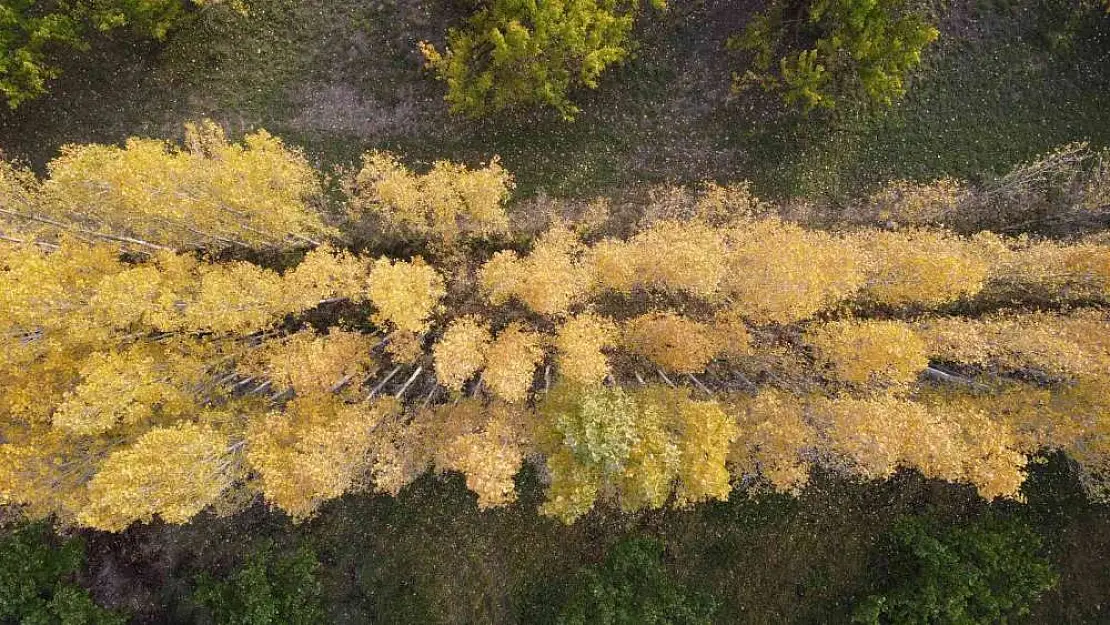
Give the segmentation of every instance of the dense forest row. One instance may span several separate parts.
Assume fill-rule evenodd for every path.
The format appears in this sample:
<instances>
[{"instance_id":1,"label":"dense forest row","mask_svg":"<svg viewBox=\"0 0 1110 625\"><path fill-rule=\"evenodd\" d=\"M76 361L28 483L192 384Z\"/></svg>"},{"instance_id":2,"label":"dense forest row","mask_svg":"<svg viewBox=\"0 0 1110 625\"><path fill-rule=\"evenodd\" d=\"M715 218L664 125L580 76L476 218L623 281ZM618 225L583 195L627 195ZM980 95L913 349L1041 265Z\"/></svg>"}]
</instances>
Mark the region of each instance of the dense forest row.
<instances>
[{"instance_id":1,"label":"dense forest row","mask_svg":"<svg viewBox=\"0 0 1110 625\"><path fill-rule=\"evenodd\" d=\"M1105 305L1110 292L1110 247L1100 233L1069 241L979 233L969 237L934 227L809 229L783 219L741 187L708 187L686 207L650 206L628 237L608 236L605 202L593 202L574 222L555 213L534 238L512 230L506 207L512 177L495 162L475 171L449 162L415 175L386 154L368 154L339 210L321 211L322 192L304 158L263 132L231 145L211 123L189 128L187 149L139 139L124 147L70 146L44 179L7 167L2 311L5 320L3 494L30 513L112 531L155 517L181 524L208 507L231 511L260 495L295 518L309 517L322 502L359 489L397 492L431 467L462 472L484 508L514 500L514 477L526 460L539 464L550 482L545 512L572 522L601 497L633 510L727 498L736 481L796 492L814 466L880 479L905 466L931 477L973 484L986 498L1019 496L1027 453L1063 449L1080 461L1092 494L1101 494L1110 434L1105 423L1110 347ZM375 240L355 251L344 250L340 232L372 228ZM1104 193L1105 172L1098 169L1085 189Z\"/></svg>"}]
</instances>

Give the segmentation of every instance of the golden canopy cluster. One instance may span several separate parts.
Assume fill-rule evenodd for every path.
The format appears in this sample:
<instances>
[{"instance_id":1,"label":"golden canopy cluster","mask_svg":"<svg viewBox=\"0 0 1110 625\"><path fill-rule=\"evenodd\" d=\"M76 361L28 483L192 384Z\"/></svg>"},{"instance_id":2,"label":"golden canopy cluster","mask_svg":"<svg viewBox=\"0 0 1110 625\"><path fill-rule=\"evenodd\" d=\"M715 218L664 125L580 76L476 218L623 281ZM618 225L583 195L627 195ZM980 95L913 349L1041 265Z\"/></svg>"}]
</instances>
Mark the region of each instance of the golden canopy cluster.
<instances>
[{"instance_id":1,"label":"golden canopy cluster","mask_svg":"<svg viewBox=\"0 0 1110 625\"><path fill-rule=\"evenodd\" d=\"M344 493L373 490L395 493L428 470L462 472L480 507L506 505L515 499L514 477L526 461L540 467L549 493L541 511L570 522L602 502L633 510L727 498L737 484L797 493L816 466L867 479L885 478L901 468L973 486L985 497L1018 497L1028 456L1046 448L1066 450L1080 463L1093 493L1110 462L1110 245L1099 239L1064 242L983 234L968 237L935 228L814 230L781 218L745 193L716 186L690 211L648 219L629 236L607 236L596 220L555 219L535 238L520 237L507 206L512 180L496 161L481 169L439 162L426 174L414 174L389 155L370 154L346 186L349 200L337 208L323 203L320 179L303 156L263 132L232 145L212 124L190 127L185 147L137 139L124 146L69 146L42 180L7 164L0 171L0 500L26 514L113 531L158 517L179 524L206 510L229 514L260 498L300 520ZM369 228L383 241L424 252L402 259L351 246L348 231Z\"/></svg>"}]
</instances>

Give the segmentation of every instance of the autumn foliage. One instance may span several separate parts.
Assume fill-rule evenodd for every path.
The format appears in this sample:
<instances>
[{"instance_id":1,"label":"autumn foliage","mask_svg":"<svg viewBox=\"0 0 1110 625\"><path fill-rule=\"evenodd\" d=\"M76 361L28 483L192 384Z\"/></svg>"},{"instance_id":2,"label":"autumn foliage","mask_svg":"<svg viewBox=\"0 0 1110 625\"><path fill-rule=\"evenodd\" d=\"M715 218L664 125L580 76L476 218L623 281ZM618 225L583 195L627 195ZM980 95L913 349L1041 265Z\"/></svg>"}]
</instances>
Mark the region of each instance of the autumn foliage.
<instances>
[{"instance_id":1,"label":"autumn foliage","mask_svg":"<svg viewBox=\"0 0 1110 625\"><path fill-rule=\"evenodd\" d=\"M304 161L264 134L237 146L203 125L189 135L199 144L181 150L162 143L70 149L45 180L6 166L0 247L0 501L28 515L114 531L156 518L179 524L205 511L227 515L259 499L301 520L346 492L398 492L426 471L462 473L482 508L515 501L514 477L524 463L536 464L548 487L542 511L569 522L602 505L639 510L728 498L737 487L799 493L816 467L863 479L885 479L900 469L967 485L987 498L1019 496L1027 456L1045 448L1066 451L1078 462L1090 493L1105 496L1110 461L1110 322L1110 247L1096 240L1065 242L931 229L816 231L724 201L715 212L650 220L627 237L596 236L559 219L536 238L509 246L470 243L508 226L499 217L506 177L439 164L428 174L414 174L385 159L360 184L374 210L398 240L436 242L426 258L352 250L306 197L318 183ZM76 197L96 204L88 213L75 214ZM272 262L259 252L277 249L287 254Z\"/></svg>"}]
</instances>

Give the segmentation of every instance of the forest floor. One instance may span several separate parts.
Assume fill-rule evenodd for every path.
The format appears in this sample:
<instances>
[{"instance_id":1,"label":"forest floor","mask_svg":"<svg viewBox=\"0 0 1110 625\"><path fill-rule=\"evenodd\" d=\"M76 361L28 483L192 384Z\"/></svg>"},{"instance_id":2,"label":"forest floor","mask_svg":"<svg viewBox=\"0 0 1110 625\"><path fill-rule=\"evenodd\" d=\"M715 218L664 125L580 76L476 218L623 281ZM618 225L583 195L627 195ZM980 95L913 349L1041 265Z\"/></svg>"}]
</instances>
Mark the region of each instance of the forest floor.
<instances>
[{"instance_id":1,"label":"forest floor","mask_svg":"<svg viewBox=\"0 0 1110 625\"><path fill-rule=\"evenodd\" d=\"M727 37L740 30L757 4L747 0L689 0L647 20L638 33L642 45L635 60L606 75L598 91L578 95L583 113L571 125L546 115L506 116L479 122L451 117L442 100L444 88L422 70L417 41L442 42L446 28L465 14L449 0L247 0L248 16L216 5L158 46L105 40L68 62L49 96L0 115L0 153L42 167L65 143L120 142L129 136L180 137L184 121L210 116L236 135L263 128L302 148L321 169L350 169L367 149L391 149L415 165L446 158L478 163L497 155L517 178L519 195L591 196L642 184L752 180L756 193L769 198L807 195L846 199L890 178L985 178L1072 140L1110 147L1110 45L1087 30L1061 44L1030 6L1053 6L1051 0L951 0L940 41L928 54L905 99L888 110L808 116L784 112L763 94L733 95L728 84L738 58L723 48ZM194 570L231 566L257 539L314 543L323 558L327 595L336 623L543 623L536 606L551 602L571 572L627 533L649 533L668 543L668 562L687 580L712 591L722 601L721 624L842 623L847 604L866 582L873 543L898 515L931 511L954 520L984 512L987 506L966 489L905 476L877 486L820 479L799 498L736 498L694 509L637 515L593 514L570 528L536 515L536 492L505 510L479 512L458 477L423 479L397 497L350 497L328 505L320 517L299 527L257 508L231 519L205 519L184 527L153 525L91 538L92 583L101 598L136 609L148 623L189 623L196 618L179 599ZM1027 515L1043 535L1063 579L1027 622L1057 624L1110 622L1110 508L1088 504L1058 462L1028 507L997 503L999 513Z\"/></svg>"},{"instance_id":2,"label":"forest floor","mask_svg":"<svg viewBox=\"0 0 1110 625\"><path fill-rule=\"evenodd\" d=\"M1017 624L1087 625L1109 622L1104 585L1110 577L1110 506L1089 504L1060 456L1035 469L1026 487L1027 503L986 503L969 487L927 480L907 471L886 482L848 482L819 474L800 496L735 494L730 501L704 504L691 509L624 514L617 510L596 510L570 527L538 514L543 489L526 470L519 478L521 500L507 507L479 512L460 475L425 476L397 496L350 496L326 504L317 517L299 526L258 506L231 518L203 518L186 526L144 525L120 534L96 534L90 542L91 569L99 573L93 585L101 597L134 610L149 624L203 623L203 614L186 600L193 576L202 570L225 575L258 545L271 541L283 550L310 545L322 561L324 592L333 625L394 625L549 624L576 570L601 559L612 545L628 536L654 536L666 544L666 562L680 581L712 594L719 604L715 622L729 625L848 624L853 604L874 580L878 542L900 516L929 514L944 522L961 523L984 514L1021 518L1045 537L1045 550L1062 579L1056 588L1043 596L1032 614Z\"/></svg>"}]
</instances>

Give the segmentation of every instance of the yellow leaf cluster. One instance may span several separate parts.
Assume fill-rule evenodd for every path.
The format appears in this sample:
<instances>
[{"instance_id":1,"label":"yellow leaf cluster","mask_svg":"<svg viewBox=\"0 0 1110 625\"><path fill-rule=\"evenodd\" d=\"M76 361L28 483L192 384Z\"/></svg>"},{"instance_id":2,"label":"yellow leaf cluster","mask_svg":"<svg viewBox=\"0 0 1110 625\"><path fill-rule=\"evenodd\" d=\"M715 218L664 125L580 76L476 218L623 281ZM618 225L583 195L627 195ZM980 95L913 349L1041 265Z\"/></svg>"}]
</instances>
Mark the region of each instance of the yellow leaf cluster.
<instances>
[{"instance_id":1,"label":"yellow leaf cluster","mask_svg":"<svg viewBox=\"0 0 1110 625\"><path fill-rule=\"evenodd\" d=\"M192 354L186 345L179 350L158 345L142 344L129 349L91 354L82 364L80 370L81 382L67 393L53 415L53 426L75 434L90 436L102 434L120 424L142 424L156 417L171 418L182 416L197 408L189 387L196 384L207 363L202 350Z\"/></svg>"},{"instance_id":2,"label":"yellow leaf cluster","mask_svg":"<svg viewBox=\"0 0 1110 625\"><path fill-rule=\"evenodd\" d=\"M502 330L490 346L486 356L486 367L483 374L483 380L493 394L503 400L513 403L525 401L532 384L536 367L542 362L544 354L542 338L539 334L528 331L520 324L514 322Z\"/></svg>"},{"instance_id":3,"label":"yellow leaf cluster","mask_svg":"<svg viewBox=\"0 0 1110 625\"><path fill-rule=\"evenodd\" d=\"M370 211L379 215L388 227L407 235L436 240L451 245L460 237L486 237L507 231L510 222L503 206L513 186L511 175L503 169L496 157L484 168L472 169L448 161L437 161L428 173L418 176L407 169L391 154L379 152L365 154L362 168L357 177L353 205L356 210Z\"/></svg>"},{"instance_id":4,"label":"yellow leaf cluster","mask_svg":"<svg viewBox=\"0 0 1110 625\"><path fill-rule=\"evenodd\" d=\"M464 474L468 489L477 494L479 509L508 505L516 499L514 478L524 462L524 451L519 430L519 420L515 410L507 405L498 403L480 410L485 421L483 426L448 439L437 452L436 463L441 469L458 471Z\"/></svg>"},{"instance_id":5,"label":"yellow leaf cluster","mask_svg":"<svg viewBox=\"0 0 1110 625\"><path fill-rule=\"evenodd\" d=\"M949 385L936 385L923 389L916 394L918 401L938 410L954 413L977 413L988 414L992 419L1011 428L1017 438L1017 446L1023 453L1032 454L1041 449L1065 449L1080 436L1081 427L1072 414L1063 414L1053 408L1053 392L1047 388L1019 384L987 389L956 388Z\"/></svg>"},{"instance_id":6,"label":"yellow leaf cluster","mask_svg":"<svg viewBox=\"0 0 1110 625\"><path fill-rule=\"evenodd\" d=\"M988 295L1001 300L1016 300L1033 298L1046 301L1061 302L1090 300L1103 301L1110 300L1110 245L1091 242L1082 242L1067 244L1054 241L1034 241L1024 238L1013 241L994 241L992 248L993 258Z\"/></svg>"},{"instance_id":7,"label":"yellow leaf cluster","mask_svg":"<svg viewBox=\"0 0 1110 625\"><path fill-rule=\"evenodd\" d=\"M369 277L372 264L366 259L327 245L323 245L308 252L292 271L282 274L288 305L291 310L307 310L317 306L322 300L343 299L359 302L369 299Z\"/></svg>"},{"instance_id":8,"label":"yellow leaf cluster","mask_svg":"<svg viewBox=\"0 0 1110 625\"><path fill-rule=\"evenodd\" d=\"M30 244L9 247L0 268L0 328L64 328L73 324L73 317L93 295L100 281L123 271L125 267L119 260L118 249L109 246L89 245L71 239L63 241L57 250L51 252Z\"/></svg>"},{"instance_id":9,"label":"yellow leaf cluster","mask_svg":"<svg viewBox=\"0 0 1110 625\"><path fill-rule=\"evenodd\" d=\"M805 418L806 404L796 397L772 389L740 400L734 405L740 432L733 445L729 458L735 472L740 475L760 475L778 492L798 493L809 481L811 463L806 453L816 447L817 433Z\"/></svg>"},{"instance_id":10,"label":"yellow leaf cluster","mask_svg":"<svg viewBox=\"0 0 1110 625\"><path fill-rule=\"evenodd\" d=\"M331 328L327 335L321 336L310 330L304 330L278 341L269 341L253 354L244 368L259 376L267 376L279 388L292 388L299 394L327 393L337 388L343 383L354 381L350 388L357 387L359 382L377 368L370 354L375 342L368 335Z\"/></svg>"},{"instance_id":11,"label":"yellow leaf cluster","mask_svg":"<svg viewBox=\"0 0 1110 625\"><path fill-rule=\"evenodd\" d=\"M915 468L927 477L972 483L984 497L1017 497L1024 478L1024 458L1018 449L1019 443L1011 429L993 421L982 412L931 409L924 404L888 396L866 399L818 400L813 409L831 451L848 459L854 472L871 479L887 478L899 467Z\"/></svg>"},{"instance_id":12,"label":"yellow leaf cluster","mask_svg":"<svg viewBox=\"0 0 1110 625\"><path fill-rule=\"evenodd\" d=\"M387 423L375 432L371 449L373 479L378 488L394 495L434 465L440 471L454 470L464 473L469 488L477 494L480 508L504 505L515 499L513 478L521 465L526 444L525 412L501 402L486 404L480 399L464 398L456 402L438 406L417 408L406 415L407 425L396 422Z\"/></svg>"},{"instance_id":13,"label":"yellow leaf cluster","mask_svg":"<svg viewBox=\"0 0 1110 625\"><path fill-rule=\"evenodd\" d=\"M584 385L601 383L610 372L609 360L604 351L615 347L618 339L617 326L610 320L588 313L584 313L568 319L558 328L555 341L559 374L571 382Z\"/></svg>"},{"instance_id":14,"label":"yellow leaf cluster","mask_svg":"<svg viewBox=\"0 0 1110 625\"><path fill-rule=\"evenodd\" d=\"M454 391L461 391L465 382L485 366L486 358L492 339L487 324L472 316L468 316L453 320L433 349L436 375L441 384Z\"/></svg>"},{"instance_id":15,"label":"yellow leaf cluster","mask_svg":"<svg viewBox=\"0 0 1110 625\"><path fill-rule=\"evenodd\" d=\"M654 223L645 231L633 237L630 243L637 257L636 272L641 282L669 292L686 292L692 295L709 298L716 294L726 271L726 251L724 238L719 230L699 221L678 221L667 220Z\"/></svg>"},{"instance_id":16,"label":"yellow leaf cluster","mask_svg":"<svg viewBox=\"0 0 1110 625\"><path fill-rule=\"evenodd\" d=\"M168 331L248 333L264 329L288 314L313 308L324 299L341 297L358 300L367 298L367 264L359 258L324 247L310 252L297 268L283 275L247 262L202 262L190 255L158 251L147 262L128 264L121 262L118 248L64 240L56 251L47 251L31 244L10 247L0 270L0 314L14 328L38 328L64 331L69 337L103 343L115 332Z\"/></svg>"},{"instance_id":17,"label":"yellow leaf cluster","mask_svg":"<svg viewBox=\"0 0 1110 625\"><path fill-rule=\"evenodd\" d=\"M187 324L183 312L187 304L196 294L199 269L199 262L188 256L160 252L153 263L134 266L115 274L106 276L98 282L95 291L89 300L89 314L99 322L114 328L130 330L155 329L166 331L186 329Z\"/></svg>"},{"instance_id":18,"label":"yellow leaf cluster","mask_svg":"<svg viewBox=\"0 0 1110 625\"><path fill-rule=\"evenodd\" d=\"M36 201L39 183L33 172L26 168L13 164L0 157L0 207L11 209L24 209L33 208Z\"/></svg>"},{"instance_id":19,"label":"yellow leaf cluster","mask_svg":"<svg viewBox=\"0 0 1110 625\"><path fill-rule=\"evenodd\" d=\"M908 324L896 321L848 320L818 325L806 333L806 340L814 349L819 360L829 366L838 380L857 384L877 383L904 384L913 382L929 363L925 343Z\"/></svg>"},{"instance_id":20,"label":"yellow leaf cluster","mask_svg":"<svg viewBox=\"0 0 1110 625\"><path fill-rule=\"evenodd\" d=\"M919 332L926 342L930 356L938 359L982 366L990 365L1005 369L1035 369L1058 375L1077 376L1106 376L1110 370L1110 323L1104 311L1093 309L1064 314L1050 313L1000 314L974 319L951 317L930 319L919 323Z\"/></svg>"},{"instance_id":21,"label":"yellow leaf cluster","mask_svg":"<svg viewBox=\"0 0 1110 625\"><path fill-rule=\"evenodd\" d=\"M591 269L595 282L595 288L607 289L621 293L629 293L641 283L639 272L639 259L629 243L615 239L605 239L594 244L585 252L583 262Z\"/></svg>"},{"instance_id":22,"label":"yellow leaf cluster","mask_svg":"<svg viewBox=\"0 0 1110 625\"><path fill-rule=\"evenodd\" d=\"M670 219L657 221L626 243L614 240L603 241L591 249L588 258L599 287L625 293L636 287L657 289L674 293L685 292L696 296L709 298L715 296L725 272L726 247L724 238L720 231L701 221L683 221Z\"/></svg>"},{"instance_id":23,"label":"yellow leaf cluster","mask_svg":"<svg viewBox=\"0 0 1110 625\"><path fill-rule=\"evenodd\" d=\"M980 248L972 242L938 230L919 229L903 231L864 230L857 233L851 238L868 256L866 279L862 294L865 299L880 304L902 307L932 307L944 305L974 296L984 287L990 271L990 263L983 255Z\"/></svg>"},{"instance_id":24,"label":"yellow leaf cluster","mask_svg":"<svg viewBox=\"0 0 1110 625\"><path fill-rule=\"evenodd\" d=\"M738 223L765 216L773 211L774 207L755 196L748 181L743 181L721 185L711 181L704 185L695 205L695 211L698 218L713 225L725 225Z\"/></svg>"},{"instance_id":25,"label":"yellow leaf cluster","mask_svg":"<svg viewBox=\"0 0 1110 625\"><path fill-rule=\"evenodd\" d=\"M986 413L978 410L952 410L936 409L931 412L945 423L950 423L960 431L960 437L957 444L957 452L961 461L959 473L947 475L936 472L930 473L930 467L917 460L918 466L925 466L922 473L954 481L962 481L974 485L981 496L988 500L999 498L1021 499L1020 489L1025 479L1026 458L1021 451L1021 442L1010 425L996 420Z\"/></svg>"},{"instance_id":26,"label":"yellow leaf cluster","mask_svg":"<svg viewBox=\"0 0 1110 625\"><path fill-rule=\"evenodd\" d=\"M482 509L499 506L503 506L515 501L515 485L513 479L523 462L523 456L519 449L510 444L503 443L504 435L497 427L481 433L466 434L448 443L444 452L450 459L443 467L462 472L465 476L467 487L478 495L478 506Z\"/></svg>"},{"instance_id":27,"label":"yellow leaf cluster","mask_svg":"<svg viewBox=\"0 0 1110 625\"><path fill-rule=\"evenodd\" d=\"M234 262L213 265L205 264L200 265L199 288L193 297L184 304L183 323L188 329L233 334L246 334L264 329L279 320L286 312L284 283L277 273L246 262Z\"/></svg>"},{"instance_id":28,"label":"yellow leaf cluster","mask_svg":"<svg viewBox=\"0 0 1110 625\"><path fill-rule=\"evenodd\" d=\"M395 362L407 364L415 363L424 356L424 334L407 330L396 329L388 334L385 350Z\"/></svg>"},{"instance_id":29,"label":"yellow leaf cluster","mask_svg":"<svg viewBox=\"0 0 1110 625\"><path fill-rule=\"evenodd\" d=\"M623 509L632 511L663 506L674 492L680 506L710 499L727 499L731 489L726 459L738 432L735 422L716 402L692 400L687 390L652 386L630 394L613 388L560 385L545 397L538 410L547 433L541 438L552 480L543 512L569 523L588 511L600 493L614 493Z\"/></svg>"},{"instance_id":30,"label":"yellow leaf cluster","mask_svg":"<svg viewBox=\"0 0 1110 625\"><path fill-rule=\"evenodd\" d=\"M444 280L436 270L418 257L409 262L392 260L383 257L374 262L370 278L369 299L377 309L374 319L375 323L384 324L388 323L399 330L422 334L427 330L430 317L436 312L441 299L446 293Z\"/></svg>"},{"instance_id":31,"label":"yellow leaf cluster","mask_svg":"<svg viewBox=\"0 0 1110 625\"><path fill-rule=\"evenodd\" d=\"M671 312L657 312L646 314L624 322L622 341L625 347L663 368L681 373L694 373L702 371L717 354L719 350L712 327Z\"/></svg>"},{"instance_id":32,"label":"yellow leaf cluster","mask_svg":"<svg viewBox=\"0 0 1110 625\"><path fill-rule=\"evenodd\" d=\"M734 359L752 354L752 336L744 319L743 312L734 307L721 310L715 314L712 325L712 330L719 355Z\"/></svg>"},{"instance_id":33,"label":"yellow leaf cluster","mask_svg":"<svg viewBox=\"0 0 1110 625\"><path fill-rule=\"evenodd\" d=\"M823 233L808 231L790 223L775 219L761 219L746 222L731 229L727 269L722 284L722 290L740 312L755 323L789 323L805 319L854 295L864 281L864 262L856 248Z\"/></svg>"},{"instance_id":34,"label":"yellow leaf cluster","mask_svg":"<svg viewBox=\"0 0 1110 625\"><path fill-rule=\"evenodd\" d=\"M37 519L55 516L65 523L73 522L78 512L86 506L88 497L87 480L95 471L101 456L111 451L102 439L76 439L57 429L36 427L18 428L4 427L4 443L0 444L0 502L6 505L17 505L24 516Z\"/></svg>"},{"instance_id":35,"label":"yellow leaf cluster","mask_svg":"<svg viewBox=\"0 0 1110 625\"><path fill-rule=\"evenodd\" d=\"M1082 476L1091 494L1106 485L1098 483L1097 476L1106 474L1110 461L1110 380L1084 377L1062 386L1048 387L1025 384L1011 384L985 391L981 390L938 388L922 396L922 400L935 410L954 415L970 415L977 420L964 425L965 431L987 450L993 447L996 451L990 457L997 462L1017 461L998 451L1000 438L1008 446L1029 455L1045 449L1066 451L1080 466ZM1014 478L1009 472L982 470L984 477L997 477L1004 485Z\"/></svg>"},{"instance_id":36,"label":"yellow leaf cluster","mask_svg":"<svg viewBox=\"0 0 1110 625\"><path fill-rule=\"evenodd\" d=\"M80 513L78 519L82 525L108 531L121 531L135 521L149 522L156 514L169 523L184 523L217 500L238 479L237 466L224 436L204 426L191 423L182 423L175 426L153 429L143 435L130 446L109 455L88 485L88 505Z\"/></svg>"},{"instance_id":37,"label":"yellow leaf cluster","mask_svg":"<svg viewBox=\"0 0 1110 625\"><path fill-rule=\"evenodd\" d=\"M881 479L889 477L904 462L907 449L914 445L925 445L930 442L911 440L907 437L914 421L928 421L923 407L888 396L867 399L855 399L819 400L814 407L817 421L821 424L824 435L831 450L849 460L851 471L869 479ZM936 451L949 451L946 446Z\"/></svg>"},{"instance_id":38,"label":"yellow leaf cluster","mask_svg":"<svg viewBox=\"0 0 1110 625\"><path fill-rule=\"evenodd\" d=\"M54 219L94 231L133 238L175 248L230 244L275 245L297 238L303 239L329 232L317 213L310 208L307 202L321 193L316 174L305 158L263 130L246 136L242 145L229 143L215 124L186 125L186 149L180 149L162 141L130 138L124 147L91 144L65 146L60 156L49 163L50 176L42 185L44 197L40 209Z\"/></svg>"},{"instance_id":39,"label":"yellow leaf cluster","mask_svg":"<svg viewBox=\"0 0 1110 625\"><path fill-rule=\"evenodd\" d=\"M311 516L323 502L340 496L352 488L369 468L369 453L371 446L371 431L375 424L396 409L395 403L389 400L373 404L347 404L333 394L315 393L296 397L280 412L273 412L266 418L252 424L247 433L247 458L259 476L260 489L269 501L298 521Z\"/></svg>"},{"instance_id":40,"label":"yellow leaf cluster","mask_svg":"<svg viewBox=\"0 0 1110 625\"><path fill-rule=\"evenodd\" d=\"M627 454L617 480L621 508L627 511L662 508L675 489L675 482L683 461L683 452L673 424L677 397L654 387L635 394Z\"/></svg>"},{"instance_id":41,"label":"yellow leaf cluster","mask_svg":"<svg viewBox=\"0 0 1110 625\"><path fill-rule=\"evenodd\" d=\"M459 398L458 401L432 407L423 407L413 410L407 415L408 424L402 437L398 442L408 463L420 474L434 464L446 465L448 461L441 454L449 442L465 435L480 432L491 421L494 412L504 405L500 403L487 405L481 398Z\"/></svg>"},{"instance_id":42,"label":"yellow leaf cluster","mask_svg":"<svg viewBox=\"0 0 1110 625\"><path fill-rule=\"evenodd\" d=\"M1076 436L1065 449L1077 460L1082 470L1082 477L1087 490L1096 500L1106 502L1110 493L1110 381L1103 377L1082 379L1056 393L1053 398L1052 411L1058 420L1070 417L1077 426Z\"/></svg>"},{"instance_id":43,"label":"yellow leaf cluster","mask_svg":"<svg viewBox=\"0 0 1110 625\"><path fill-rule=\"evenodd\" d=\"M388 419L376 425L370 439L368 454L368 477L378 491L395 496L406 486L426 471L431 460L432 445L441 439L428 436L429 431L435 432L429 425L428 415L435 415L435 410L423 409L405 416L411 420L407 425L398 420Z\"/></svg>"},{"instance_id":44,"label":"yellow leaf cluster","mask_svg":"<svg viewBox=\"0 0 1110 625\"><path fill-rule=\"evenodd\" d=\"M568 525L590 511L599 496L599 490L602 482L599 468L578 462L570 448L561 448L546 456L546 466L550 479L550 484L546 492L546 499L539 509L542 514L553 517Z\"/></svg>"},{"instance_id":45,"label":"yellow leaf cluster","mask_svg":"<svg viewBox=\"0 0 1110 625\"><path fill-rule=\"evenodd\" d=\"M694 401L684 392L680 397L675 415L675 428L678 434L680 458L677 476L678 482L677 501L681 506L711 500L727 500L731 489L729 472L726 463L732 445L740 433L734 420L728 416L717 402Z\"/></svg>"},{"instance_id":46,"label":"yellow leaf cluster","mask_svg":"<svg viewBox=\"0 0 1110 625\"><path fill-rule=\"evenodd\" d=\"M578 260L582 246L575 233L565 226L557 225L540 236L527 256L521 257L511 250L498 252L480 268L478 275L479 284L491 303L497 305L516 299L535 312L546 315L559 315L567 312L570 307L580 302L588 293L592 280L591 272L588 266Z\"/></svg>"},{"instance_id":47,"label":"yellow leaf cluster","mask_svg":"<svg viewBox=\"0 0 1110 625\"><path fill-rule=\"evenodd\" d=\"M11 424L49 424L55 409L63 400L66 394L80 379L80 367L95 347L90 345L61 341L49 336L32 340L14 334L9 338L0 341L0 401L0 425Z\"/></svg>"}]
</instances>

